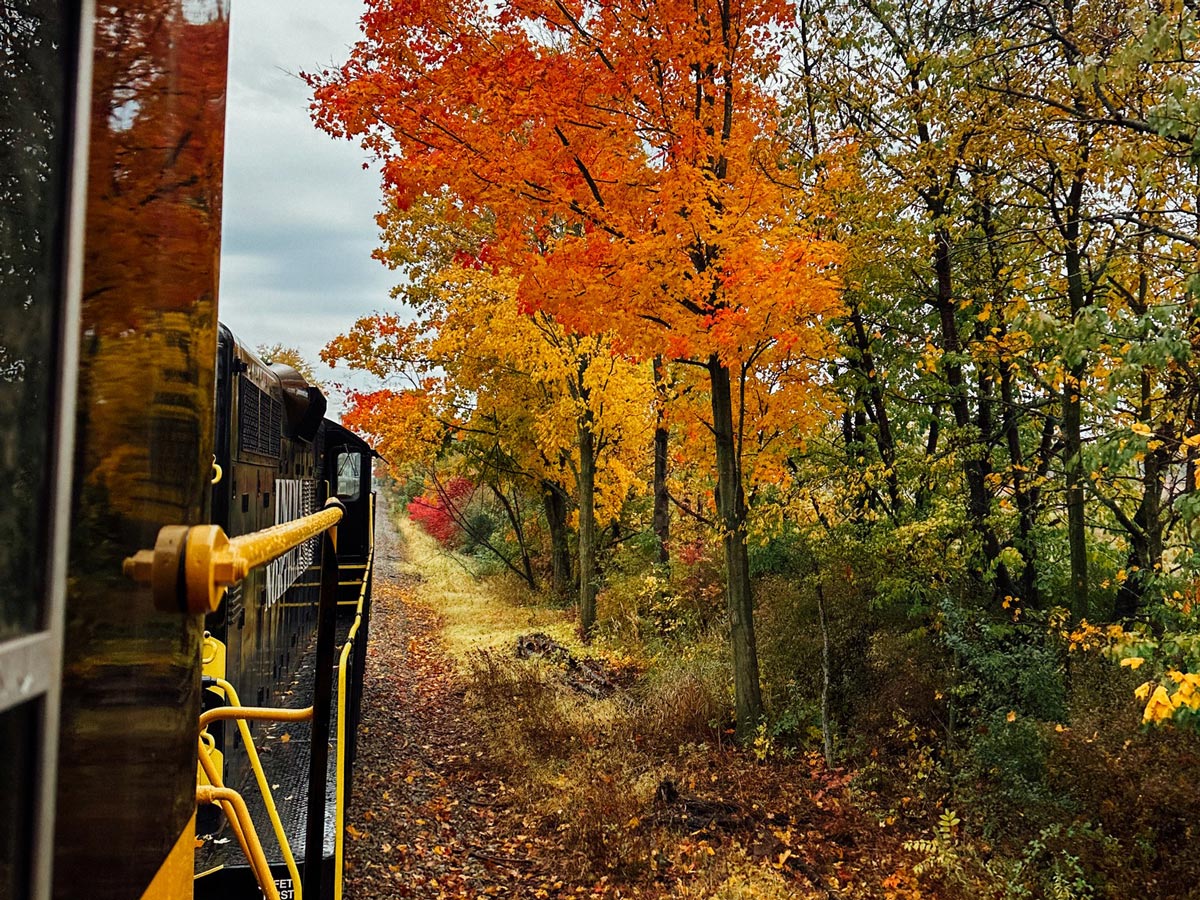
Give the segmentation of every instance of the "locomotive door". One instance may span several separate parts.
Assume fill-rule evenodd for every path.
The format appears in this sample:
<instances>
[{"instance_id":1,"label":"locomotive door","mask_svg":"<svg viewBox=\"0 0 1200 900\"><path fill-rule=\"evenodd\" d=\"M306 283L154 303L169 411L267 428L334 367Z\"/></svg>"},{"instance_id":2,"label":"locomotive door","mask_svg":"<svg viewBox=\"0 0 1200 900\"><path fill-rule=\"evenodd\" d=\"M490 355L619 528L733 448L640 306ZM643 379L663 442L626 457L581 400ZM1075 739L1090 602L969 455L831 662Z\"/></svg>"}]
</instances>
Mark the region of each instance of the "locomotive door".
<instances>
[{"instance_id":1,"label":"locomotive door","mask_svg":"<svg viewBox=\"0 0 1200 900\"><path fill-rule=\"evenodd\" d=\"M72 135L77 111L86 110L86 78L78 78L81 5L47 0L8 3L0 20L0 38L7 62L0 72L0 256L0 491L9 498L0 505L0 898L48 898L53 852L52 842L68 516L79 287L78 218L82 181Z\"/></svg>"}]
</instances>

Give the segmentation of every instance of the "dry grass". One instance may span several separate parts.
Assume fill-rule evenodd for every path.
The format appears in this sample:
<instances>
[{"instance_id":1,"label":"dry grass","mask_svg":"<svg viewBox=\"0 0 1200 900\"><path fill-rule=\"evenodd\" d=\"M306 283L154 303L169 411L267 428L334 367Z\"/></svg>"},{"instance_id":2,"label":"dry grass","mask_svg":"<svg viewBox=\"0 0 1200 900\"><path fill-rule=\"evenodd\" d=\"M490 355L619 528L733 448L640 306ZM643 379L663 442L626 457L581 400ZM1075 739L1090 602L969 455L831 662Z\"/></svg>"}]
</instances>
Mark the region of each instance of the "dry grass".
<instances>
[{"instance_id":1,"label":"dry grass","mask_svg":"<svg viewBox=\"0 0 1200 900\"><path fill-rule=\"evenodd\" d=\"M794 880L786 878L769 864L752 859L743 850L736 848L724 848L706 861L701 859L694 878L677 885L666 900L806 900L831 896L826 892L805 891Z\"/></svg>"},{"instance_id":2,"label":"dry grass","mask_svg":"<svg viewBox=\"0 0 1200 900\"><path fill-rule=\"evenodd\" d=\"M460 663L466 662L473 653L499 648L511 651L519 636L534 631L544 632L565 645L578 648L579 644L570 612L541 605L521 605L497 598L500 593L494 590L492 584L477 577L472 568L476 563L444 549L430 536L405 516L397 518L397 526L405 544L408 560L401 569L420 576L423 582L419 590L422 600L438 611L445 623L443 634L448 651Z\"/></svg>"},{"instance_id":3,"label":"dry grass","mask_svg":"<svg viewBox=\"0 0 1200 900\"><path fill-rule=\"evenodd\" d=\"M607 634L586 648L579 640L572 611L544 606L509 582L476 578L468 568L473 562L447 552L415 525L402 517L397 524L407 548L406 570L422 578L418 594L443 620L442 637L466 684L468 709L489 752L481 763L508 786L513 804L544 838L561 848L561 872L579 880L646 881L667 865L676 839L653 824L658 786L664 778L677 777L688 756L719 738L730 712L729 669L723 642L714 637L699 637L684 653L661 652L632 687L600 701L568 689L559 676L561 671L552 661L517 659L513 651L518 636L543 631L581 657L603 655L628 661L630 648ZM694 886L674 895L681 900L793 897L786 879L754 859L722 847L714 858L707 850L682 864L695 875Z\"/></svg>"}]
</instances>

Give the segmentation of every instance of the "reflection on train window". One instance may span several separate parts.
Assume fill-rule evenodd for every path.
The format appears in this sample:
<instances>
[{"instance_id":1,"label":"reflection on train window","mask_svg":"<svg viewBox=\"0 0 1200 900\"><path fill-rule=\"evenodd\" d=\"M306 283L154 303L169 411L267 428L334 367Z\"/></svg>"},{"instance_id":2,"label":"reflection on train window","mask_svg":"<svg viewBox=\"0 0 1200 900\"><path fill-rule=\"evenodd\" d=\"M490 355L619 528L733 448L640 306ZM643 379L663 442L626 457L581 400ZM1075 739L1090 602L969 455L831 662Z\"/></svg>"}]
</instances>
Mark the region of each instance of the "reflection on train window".
<instances>
[{"instance_id":1,"label":"reflection on train window","mask_svg":"<svg viewBox=\"0 0 1200 900\"><path fill-rule=\"evenodd\" d=\"M336 495L344 501L351 502L359 498L361 479L362 455L357 452L349 452L345 451L338 454L336 458Z\"/></svg>"},{"instance_id":2,"label":"reflection on train window","mask_svg":"<svg viewBox=\"0 0 1200 900\"><path fill-rule=\"evenodd\" d=\"M66 99L70 61L66 28L71 5L51 0L9 0L0 19L0 41L7 61L0 69L0 243L0 471L0 481L10 499L0 505L0 619L0 641L41 628L48 481L50 472L50 432L54 407L56 331L59 308L67 145Z\"/></svg>"}]
</instances>

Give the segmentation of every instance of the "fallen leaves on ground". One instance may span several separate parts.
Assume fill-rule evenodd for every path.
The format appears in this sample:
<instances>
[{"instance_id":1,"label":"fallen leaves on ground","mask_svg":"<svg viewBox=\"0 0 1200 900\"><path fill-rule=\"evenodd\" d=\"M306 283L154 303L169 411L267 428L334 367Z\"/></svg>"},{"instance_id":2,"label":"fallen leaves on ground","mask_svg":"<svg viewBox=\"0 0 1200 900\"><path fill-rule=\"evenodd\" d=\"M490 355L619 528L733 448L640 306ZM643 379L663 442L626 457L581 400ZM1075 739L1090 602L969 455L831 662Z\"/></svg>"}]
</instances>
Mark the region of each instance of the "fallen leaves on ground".
<instances>
[{"instance_id":1,"label":"fallen leaves on ground","mask_svg":"<svg viewBox=\"0 0 1200 900\"><path fill-rule=\"evenodd\" d=\"M357 900L396 898L550 898L853 897L906 900L920 897L898 834L865 816L850 800L845 773L827 771L817 755L763 765L744 752L722 747L653 762L672 771L672 796L659 795L653 808L613 827L649 829L654 855L631 880L608 877L573 881L567 874L574 871L541 810L522 803L519 785L509 785L482 738L465 697L464 680L441 643L439 614L422 600L419 577L396 572L400 551L393 531L381 528L358 751L346 835L346 895Z\"/></svg>"}]
</instances>

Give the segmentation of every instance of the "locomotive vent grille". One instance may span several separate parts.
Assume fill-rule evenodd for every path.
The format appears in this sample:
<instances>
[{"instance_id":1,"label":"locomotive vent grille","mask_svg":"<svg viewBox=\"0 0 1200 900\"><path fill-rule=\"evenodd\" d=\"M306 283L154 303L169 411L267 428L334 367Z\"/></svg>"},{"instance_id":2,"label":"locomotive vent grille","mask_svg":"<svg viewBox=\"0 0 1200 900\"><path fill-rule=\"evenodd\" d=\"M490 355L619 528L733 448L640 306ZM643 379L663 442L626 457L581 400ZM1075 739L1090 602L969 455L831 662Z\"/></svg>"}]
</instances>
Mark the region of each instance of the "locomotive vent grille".
<instances>
[{"instance_id":1,"label":"locomotive vent grille","mask_svg":"<svg viewBox=\"0 0 1200 900\"><path fill-rule=\"evenodd\" d=\"M259 454L275 458L279 458L282 433L282 404L243 375L239 379L239 452Z\"/></svg>"}]
</instances>

